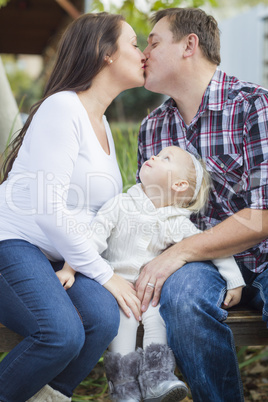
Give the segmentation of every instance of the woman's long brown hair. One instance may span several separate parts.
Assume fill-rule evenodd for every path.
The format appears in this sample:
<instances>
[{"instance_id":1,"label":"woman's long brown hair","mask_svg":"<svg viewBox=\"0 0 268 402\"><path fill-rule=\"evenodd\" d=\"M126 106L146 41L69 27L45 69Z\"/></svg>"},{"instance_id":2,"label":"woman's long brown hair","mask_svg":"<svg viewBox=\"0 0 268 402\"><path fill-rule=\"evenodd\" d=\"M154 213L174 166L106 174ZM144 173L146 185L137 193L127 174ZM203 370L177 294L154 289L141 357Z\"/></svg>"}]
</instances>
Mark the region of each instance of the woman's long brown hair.
<instances>
[{"instance_id":1,"label":"woman's long brown hair","mask_svg":"<svg viewBox=\"0 0 268 402\"><path fill-rule=\"evenodd\" d=\"M29 116L26 122L16 138L11 142L6 151L7 156L1 168L1 183L6 180L16 158L28 128L33 118L39 107L46 98L60 91L70 91L81 92L90 88L93 78L106 66L105 56L112 56L117 50L117 41L121 33L121 27L124 20L123 16L119 15L104 13L86 14L71 23L63 35L60 42L54 67L50 77L45 88L44 97L31 108Z\"/></svg>"}]
</instances>

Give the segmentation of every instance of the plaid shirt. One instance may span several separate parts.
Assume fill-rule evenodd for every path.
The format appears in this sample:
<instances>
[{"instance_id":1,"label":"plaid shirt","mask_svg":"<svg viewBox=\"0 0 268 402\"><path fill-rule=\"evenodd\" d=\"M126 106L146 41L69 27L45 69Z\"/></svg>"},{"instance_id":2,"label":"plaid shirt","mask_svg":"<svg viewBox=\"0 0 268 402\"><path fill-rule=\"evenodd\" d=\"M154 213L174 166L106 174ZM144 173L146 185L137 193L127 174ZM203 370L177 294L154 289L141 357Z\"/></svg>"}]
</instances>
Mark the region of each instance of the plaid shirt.
<instances>
[{"instance_id":1,"label":"plaid shirt","mask_svg":"<svg viewBox=\"0 0 268 402\"><path fill-rule=\"evenodd\" d=\"M153 155L157 155L162 148L172 145L176 145L203 159L211 176L212 182L212 187L207 209L194 216L193 220L198 227L203 230L212 227L243 208L267 209L268 199L268 91L261 87L250 83L240 81L234 77L228 76L223 72L217 69L203 96L199 110L189 126L185 124L179 112L173 99L169 99L142 121L139 134L137 182L139 179L139 171L142 163ZM235 256L238 264L243 265L253 272L259 273L268 267L268 238L256 246Z\"/></svg>"}]
</instances>

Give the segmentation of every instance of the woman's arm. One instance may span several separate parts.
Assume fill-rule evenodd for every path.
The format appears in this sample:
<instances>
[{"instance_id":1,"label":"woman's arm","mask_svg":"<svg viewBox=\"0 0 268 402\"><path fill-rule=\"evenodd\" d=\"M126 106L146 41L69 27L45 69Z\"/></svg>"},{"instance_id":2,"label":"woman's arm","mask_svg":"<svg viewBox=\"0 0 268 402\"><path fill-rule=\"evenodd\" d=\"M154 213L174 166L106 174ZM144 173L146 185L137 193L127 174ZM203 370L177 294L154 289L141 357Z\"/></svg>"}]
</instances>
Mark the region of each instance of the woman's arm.
<instances>
[{"instance_id":1,"label":"woman's arm","mask_svg":"<svg viewBox=\"0 0 268 402\"><path fill-rule=\"evenodd\" d=\"M76 209L72 210L68 209L66 201L71 184L71 178L79 157L80 149L83 143L83 137L85 128L81 128L81 113L80 104L76 102L75 94L65 93L59 93L47 99L42 104L35 115L27 134L29 136L30 156L29 166L32 174L36 178L31 180L30 187L32 207L36 212L34 217L36 222L51 244L62 258L69 263L72 268L97 281L102 284L110 279L113 274L111 267L101 258L96 250L91 246L86 232L80 233L72 229L71 223L76 220ZM86 188L76 189L76 183L72 183L73 190L86 195ZM85 171L81 171L81 175L86 175Z\"/></svg>"}]
</instances>

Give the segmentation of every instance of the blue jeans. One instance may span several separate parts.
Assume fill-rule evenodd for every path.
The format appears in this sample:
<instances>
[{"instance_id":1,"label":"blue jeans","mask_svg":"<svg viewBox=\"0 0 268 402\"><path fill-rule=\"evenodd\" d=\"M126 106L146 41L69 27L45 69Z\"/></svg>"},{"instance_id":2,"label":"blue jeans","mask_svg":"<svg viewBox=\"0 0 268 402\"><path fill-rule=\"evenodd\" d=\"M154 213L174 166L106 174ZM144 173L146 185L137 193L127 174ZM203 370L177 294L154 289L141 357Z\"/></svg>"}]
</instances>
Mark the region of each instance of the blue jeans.
<instances>
[{"instance_id":1,"label":"blue jeans","mask_svg":"<svg viewBox=\"0 0 268 402\"><path fill-rule=\"evenodd\" d=\"M115 298L102 286L96 282L80 274L76 274L76 282L66 293L55 274L55 270L60 269L63 263L52 265L40 250L33 245L21 240L7 240L0 242L0 322L23 336L24 340L15 347L0 364L0 402L24 402L32 396L46 384L50 384L53 388L70 397L77 386L88 375L112 340L116 336L119 324L119 309Z\"/></svg>"},{"instance_id":2,"label":"blue jeans","mask_svg":"<svg viewBox=\"0 0 268 402\"><path fill-rule=\"evenodd\" d=\"M244 400L242 384L236 356L236 351L232 333L228 325L223 322L227 316L228 312L220 308L226 291L226 284L213 264L206 262L196 262L187 264L170 276L163 286L160 303L161 305L160 312L167 326L167 332L168 342L175 355L178 366L190 386L194 402L239 402ZM263 310L263 318L267 323L268 317L267 295L268 289L268 269L259 275L253 274L247 270L245 281L249 284L243 291L243 302L249 302L255 307Z\"/></svg>"}]
</instances>

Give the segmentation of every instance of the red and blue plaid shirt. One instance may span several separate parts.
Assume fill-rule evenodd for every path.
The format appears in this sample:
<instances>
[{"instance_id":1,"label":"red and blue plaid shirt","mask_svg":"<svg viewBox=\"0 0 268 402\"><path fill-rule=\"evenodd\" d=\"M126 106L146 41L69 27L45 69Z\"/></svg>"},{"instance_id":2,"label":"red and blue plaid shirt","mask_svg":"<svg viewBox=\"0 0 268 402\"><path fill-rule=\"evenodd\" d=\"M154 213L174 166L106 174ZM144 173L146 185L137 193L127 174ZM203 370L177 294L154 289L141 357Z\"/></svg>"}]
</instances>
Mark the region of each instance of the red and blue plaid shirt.
<instances>
[{"instance_id":1,"label":"red and blue plaid shirt","mask_svg":"<svg viewBox=\"0 0 268 402\"><path fill-rule=\"evenodd\" d=\"M245 208L262 209L267 209L268 199L268 91L261 87L247 82L240 81L234 77L228 76L223 72L217 69L203 96L199 110L189 126L185 124L179 112L173 99L169 99L143 120L139 132L137 181L139 181L139 171L142 163L153 155L157 155L162 148L172 145L176 145L203 159L211 176L212 182L212 187L207 209L194 216L193 220L198 227L203 230L210 228L237 212ZM238 264L242 264L252 271L259 273L268 267L268 238L266 240L246 251L235 256Z\"/></svg>"}]
</instances>

